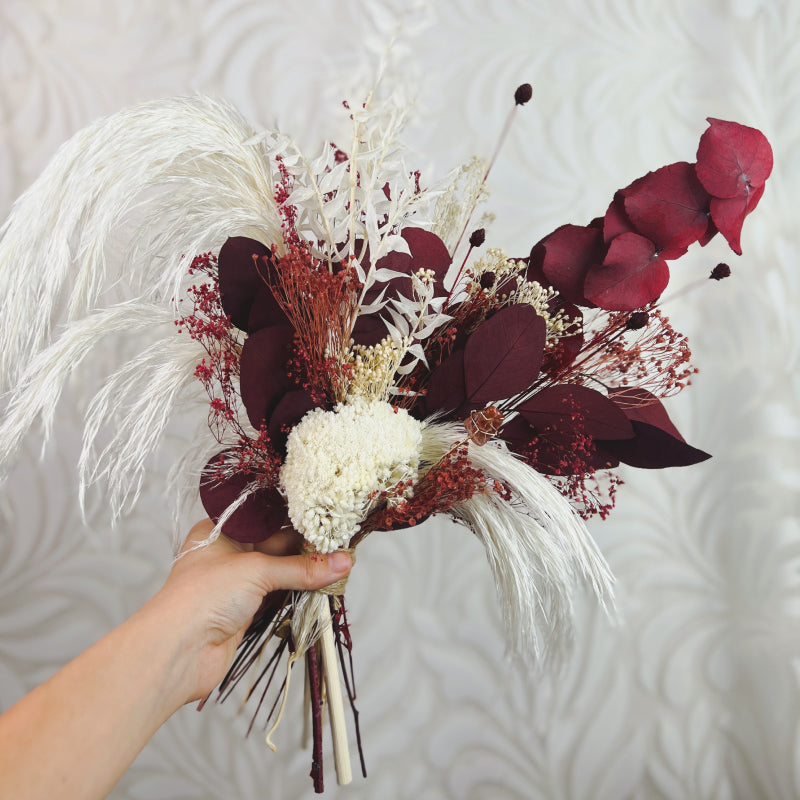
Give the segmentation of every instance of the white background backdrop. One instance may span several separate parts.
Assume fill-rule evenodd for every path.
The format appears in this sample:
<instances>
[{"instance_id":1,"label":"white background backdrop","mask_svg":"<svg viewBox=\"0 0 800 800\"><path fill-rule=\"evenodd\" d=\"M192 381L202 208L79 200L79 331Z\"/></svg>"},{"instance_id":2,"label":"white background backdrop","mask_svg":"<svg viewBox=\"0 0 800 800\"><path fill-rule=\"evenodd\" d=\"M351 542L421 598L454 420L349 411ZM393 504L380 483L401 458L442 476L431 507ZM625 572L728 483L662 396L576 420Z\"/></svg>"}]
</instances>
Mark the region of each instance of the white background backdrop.
<instances>
[{"instance_id":1,"label":"white background backdrop","mask_svg":"<svg viewBox=\"0 0 800 800\"><path fill-rule=\"evenodd\" d=\"M800 176L800 3L790 0L431 0L428 11L409 15L402 43L405 75L418 83L419 114L409 135L428 174L440 174L471 154L490 152L515 86L526 79L534 85L534 101L519 117L493 177L491 243L523 256L538 238L564 222L584 223L604 211L615 189L671 160L692 160L707 115L736 120L764 129L775 149L776 169L761 205L746 223L740 260L718 240L674 266L674 287L706 274L720 259L731 263L735 275L667 305L674 322L690 336L700 376L668 407L687 440L714 454L713 460L688 469L651 473L630 471L612 519L592 527L618 578L623 625L615 630L592 607L584 606L574 657L562 675L550 676L512 668L504 660L493 590L480 547L463 529L437 522L401 534L374 536L363 547L348 591L370 778L338 791L327 757L328 796L356 798L576 798L800 798L800 582L798 356L798 180ZM393 25L391 9L408 10L413 4L355 0L0 0L0 218L67 137L95 118L142 100L196 91L226 96L259 126L279 125L310 147L342 127L339 99L364 73L369 52L385 43ZM77 513L75 467L83 383L105 372L120 354L109 344L65 396L53 442L40 462L38 437L32 435L2 495L0 539L0 710L8 706L144 602L162 581L170 562L169 502L161 495L161 477L184 442L179 430L167 441L136 512L110 536L101 491L93 494L86 527ZM310 798L309 753L296 750L296 721L285 721L273 756L256 736L245 742L232 709L210 707L200 715L186 707L163 728L114 791L112 798Z\"/></svg>"}]
</instances>

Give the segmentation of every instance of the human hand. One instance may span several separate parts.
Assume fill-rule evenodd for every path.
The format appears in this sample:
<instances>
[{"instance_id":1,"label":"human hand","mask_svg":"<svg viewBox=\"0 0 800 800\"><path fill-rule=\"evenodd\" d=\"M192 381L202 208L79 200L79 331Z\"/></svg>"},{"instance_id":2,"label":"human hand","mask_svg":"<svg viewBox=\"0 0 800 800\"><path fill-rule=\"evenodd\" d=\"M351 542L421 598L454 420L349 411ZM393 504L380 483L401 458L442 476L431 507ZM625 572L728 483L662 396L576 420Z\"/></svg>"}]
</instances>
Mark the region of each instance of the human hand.
<instances>
[{"instance_id":1,"label":"human hand","mask_svg":"<svg viewBox=\"0 0 800 800\"><path fill-rule=\"evenodd\" d=\"M316 554L300 554L303 540L297 532L290 530L273 535L265 542L255 546L235 542L222 536L211 545L195 548L212 531L213 523L205 519L191 530L182 549L183 555L176 561L164 586L148 605L157 606L157 612L182 640L183 666L180 684L186 702L203 698L222 680L234 658L236 649L266 595L274 590L307 589L321 588L342 578L353 565L348 553Z\"/></svg>"}]
</instances>

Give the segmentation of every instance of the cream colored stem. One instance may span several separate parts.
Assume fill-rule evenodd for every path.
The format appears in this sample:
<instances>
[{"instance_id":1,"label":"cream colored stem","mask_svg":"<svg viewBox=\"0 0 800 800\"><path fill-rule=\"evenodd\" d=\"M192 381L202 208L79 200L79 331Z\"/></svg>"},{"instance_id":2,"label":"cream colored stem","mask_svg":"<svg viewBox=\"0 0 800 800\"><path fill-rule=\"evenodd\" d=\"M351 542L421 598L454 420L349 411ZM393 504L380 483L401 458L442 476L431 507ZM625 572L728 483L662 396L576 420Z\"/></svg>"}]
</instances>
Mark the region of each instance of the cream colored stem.
<instances>
[{"instance_id":1,"label":"cream colored stem","mask_svg":"<svg viewBox=\"0 0 800 800\"><path fill-rule=\"evenodd\" d=\"M337 781L339 785L348 785L352 780L351 767L338 663L329 606L326 602L323 611L321 642L323 673L327 694Z\"/></svg>"}]
</instances>

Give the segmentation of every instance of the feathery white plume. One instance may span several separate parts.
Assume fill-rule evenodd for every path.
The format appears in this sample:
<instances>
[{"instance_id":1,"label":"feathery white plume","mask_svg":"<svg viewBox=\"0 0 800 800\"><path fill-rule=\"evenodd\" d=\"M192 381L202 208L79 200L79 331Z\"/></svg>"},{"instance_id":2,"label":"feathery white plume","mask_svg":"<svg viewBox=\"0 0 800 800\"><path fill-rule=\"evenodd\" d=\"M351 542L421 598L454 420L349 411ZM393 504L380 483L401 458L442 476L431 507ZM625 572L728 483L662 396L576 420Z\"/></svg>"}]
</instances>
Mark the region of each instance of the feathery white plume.
<instances>
[{"instance_id":1,"label":"feathery white plume","mask_svg":"<svg viewBox=\"0 0 800 800\"><path fill-rule=\"evenodd\" d=\"M198 344L175 340L176 298L180 298L190 259L197 253L216 251L229 236L247 235L280 248L282 237L273 192L274 181L265 146L242 116L228 104L200 96L163 100L134 107L93 123L64 144L36 182L18 199L0 233L0 295L4 300L0 325L0 389L13 388L7 415L0 428L0 469L7 464L25 432L41 413L47 437L63 383L96 343L113 331L161 327L159 342L143 335L142 344L152 347L124 367L94 401L87 425L82 459L82 485L91 478L109 477L113 492L112 507L115 516L137 496L143 461L156 445L171 410L189 385L191 352L200 353ZM90 448L104 414L121 414L121 425L111 445L93 462ZM124 254L115 264L105 256L109 243ZM137 397L124 412L123 395L135 388ZM54 324L65 311L67 324L54 336ZM112 298L125 301L102 311Z\"/></svg>"},{"instance_id":2,"label":"feathery white plume","mask_svg":"<svg viewBox=\"0 0 800 800\"><path fill-rule=\"evenodd\" d=\"M544 646L557 654L569 640L574 626L572 600L578 578L584 578L606 609L613 608L613 578L606 562L590 535L583 521L546 477L524 463L508 450L504 443L494 440L482 446L470 442L468 453L471 464L485 473L488 479L501 481L511 491L511 500L505 500L493 492L477 493L471 498L454 505L448 513L472 530L484 545L494 577L501 605L509 650L518 655L540 654ZM465 438L463 424L431 422L423 431L423 459L434 463Z\"/></svg>"}]
</instances>

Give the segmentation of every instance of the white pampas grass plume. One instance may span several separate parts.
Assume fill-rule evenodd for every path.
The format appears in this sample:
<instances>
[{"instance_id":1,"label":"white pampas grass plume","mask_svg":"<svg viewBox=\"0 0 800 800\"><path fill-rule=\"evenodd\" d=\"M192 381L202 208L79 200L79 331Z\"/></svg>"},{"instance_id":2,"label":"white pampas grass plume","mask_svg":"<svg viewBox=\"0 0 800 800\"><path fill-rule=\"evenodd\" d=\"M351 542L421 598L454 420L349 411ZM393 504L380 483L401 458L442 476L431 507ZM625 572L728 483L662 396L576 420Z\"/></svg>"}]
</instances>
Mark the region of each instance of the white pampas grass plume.
<instances>
[{"instance_id":1,"label":"white pampas grass plume","mask_svg":"<svg viewBox=\"0 0 800 800\"><path fill-rule=\"evenodd\" d=\"M613 578L606 562L590 535L583 521L547 478L518 459L502 442L492 441L480 447L470 441L468 455L473 466L483 471L489 480L499 480L511 491L511 500L505 500L493 492L476 494L470 499L454 505L449 514L468 527L482 541L493 573L502 610L507 641L511 653L523 656L562 653L573 631L573 597L580 582L586 582L607 610L613 609ZM423 459L433 464L466 438L462 424L430 422L423 431Z\"/></svg>"},{"instance_id":2,"label":"white pampas grass plume","mask_svg":"<svg viewBox=\"0 0 800 800\"><path fill-rule=\"evenodd\" d=\"M200 96L163 100L134 107L93 123L64 144L36 182L18 199L0 233L0 392L10 389L6 417L0 426L0 472L8 463L25 432L41 414L47 439L63 384L96 343L113 331L158 333L137 338L146 349L121 368L91 404L81 459L82 487L94 479L109 479L114 516L131 505L138 495L145 457L153 450L176 403L185 396L201 347L178 334L173 324L192 256L218 249L229 236L247 235L279 249L282 238L273 192L274 181L267 148L240 114L228 104ZM91 446L104 420L120 424L112 442L95 459ZM123 256L113 261L105 255L110 245ZM55 329L66 314L66 325Z\"/></svg>"},{"instance_id":3,"label":"white pampas grass plume","mask_svg":"<svg viewBox=\"0 0 800 800\"><path fill-rule=\"evenodd\" d=\"M93 123L64 144L35 183L17 200L0 234L0 295L4 298L0 337L0 388L16 383L22 364L49 342L56 309L66 307L69 320L78 319L93 309L101 293L113 286L127 297L168 304L176 293L188 265L185 258L219 248L228 236L249 235L269 244L282 242L273 193L273 178L265 148L247 122L228 104L200 96L163 100L134 107ZM130 245L116 270L108 263L104 250L112 234L118 233L124 222L132 225Z\"/></svg>"}]
</instances>

